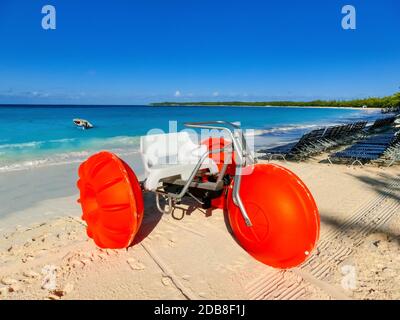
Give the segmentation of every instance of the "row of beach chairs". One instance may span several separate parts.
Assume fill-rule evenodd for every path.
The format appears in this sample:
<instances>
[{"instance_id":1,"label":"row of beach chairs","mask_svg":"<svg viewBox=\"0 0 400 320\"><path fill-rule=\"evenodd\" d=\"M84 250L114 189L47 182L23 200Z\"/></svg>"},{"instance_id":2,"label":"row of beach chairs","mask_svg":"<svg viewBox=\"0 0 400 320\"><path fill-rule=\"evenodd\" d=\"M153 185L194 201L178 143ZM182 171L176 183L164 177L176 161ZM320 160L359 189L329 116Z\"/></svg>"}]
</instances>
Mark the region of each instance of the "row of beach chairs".
<instances>
[{"instance_id":1,"label":"row of beach chairs","mask_svg":"<svg viewBox=\"0 0 400 320\"><path fill-rule=\"evenodd\" d=\"M260 158L271 160L274 158L281 158L285 160L288 158L304 160L309 157L320 153L348 142L354 139L360 138L367 124L367 121L361 121L342 125L331 126L314 130L303 135L299 141L272 148L261 150L258 152L266 154Z\"/></svg>"},{"instance_id":2,"label":"row of beach chairs","mask_svg":"<svg viewBox=\"0 0 400 320\"><path fill-rule=\"evenodd\" d=\"M378 119L369 127L370 132L371 131L375 130L392 125L395 121L396 120L396 116L392 116L390 117L389 117Z\"/></svg>"},{"instance_id":3,"label":"row of beach chairs","mask_svg":"<svg viewBox=\"0 0 400 320\"><path fill-rule=\"evenodd\" d=\"M385 114L388 113L400 113L400 106L398 107L390 107L381 109L381 113Z\"/></svg>"},{"instance_id":4,"label":"row of beach chairs","mask_svg":"<svg viewBox=\"0 0 400 320\"><path fill-rule=\"evenodd\" d=\"M337 162L342 162L351 163L352 166L357 163L361 165L370 161L382 162L387 163L389 167L395 162L400 160L400 133L393 131L382 133L373 135L365 139L361 140L342 151L334 153L327 158L330 163Z\"/></svg>"}]
</instances>

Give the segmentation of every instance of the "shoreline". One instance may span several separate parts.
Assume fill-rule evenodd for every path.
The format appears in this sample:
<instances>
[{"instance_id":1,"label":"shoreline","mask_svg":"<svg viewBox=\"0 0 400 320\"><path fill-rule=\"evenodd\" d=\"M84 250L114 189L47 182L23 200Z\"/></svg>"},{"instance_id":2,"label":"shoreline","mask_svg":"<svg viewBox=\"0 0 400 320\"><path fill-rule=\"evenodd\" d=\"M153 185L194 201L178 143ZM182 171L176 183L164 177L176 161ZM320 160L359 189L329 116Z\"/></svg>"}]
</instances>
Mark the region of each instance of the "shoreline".
<instances>
[{"instance_id":1,"label":"shoreline","mask_svg":"<svg viewBox=\"0 0 400 320\"><path fill-rule=\"evenodd\" d=\"M241 108L289 108L304 109L302 108L309 109L329 109L352 110L372 110L376 111L378 110L382 110L382 108L374 107L363 108L361 107L343 107L331 106L333 107L325 106L287 106L257 105L259 106L253 105L228 105L230 104L224 105L198 105L194 104L186 105L182 105L176 104L178 105L147 105L150 107L200 107L198 108L205 107L219 107L226 108L224 107Z\"/></svg>"},{"instance_id":2,"label":"shoreline","mask_svg":"<svg viewBox=\"0 0 400 320\"><path fill-rule=\"evenodd\" d=\"M160 103L134 104L71 104L0 104L0 108L3 107L8 107L25 108L23 107L41 108L39 107L48 108L52 107L59 108L76 108L80 107L89 108L108 108L117 107L115 108L124 107L141 107L145 106L152 107L183 107L187 106L194 107L202 107L206 106L215 107L265 107L288 108L322 108L353 109L371 109L380 110L385 108L383 107L369 107L365 108L361 107L329 106L309 106L305 105L301 106L291 105L252 105L218 104L220 103L204 105L202 102L197 102L201 104L191 103L188 104L184 103L182 104L178 103L164 104Z\"/></svg>"},{"instance_id":3,"label":"shoreline","mask_svg":"<svg viewBox=\"0 0 400 320\"><path fill-rule=\"evenodd\" d=\"M105 105L100 104L96 105L86 104L0 104L0 108L5 107L9 107L22 108L26 107L39 108L49 108L53 107L58 108L77 108L81 107L86 108L112 108L135 107L197 107L242 107L246 108L250 107L263 108L297 108L334 109L357 110L381 110L385 108L381 107L369 107L365 108L359 107L350 107L328 106L288 106L282 105L278 106L268 105L242 105L220 104L201 105L195 104L190 104L184 105L176 104L154 105L151 103L147 104L142 104L110 105L109 104Z\"/></svg>"},{"instance_id":4,"label":"shoreline","mask_svg":"<svg viewBox=\"0 0 400 320\"><path fill-rule=\"evenodd\" d=\"M340 119L331 119L325 120L319 124L315 123L305 122L294 124L289 123L280 125L266 126L254 129L254 138L257 144L255 149L264 148L266 144L273 146L286 143L296 139L307 130L311 130L318 127L324 127L337 124L343 121L355 121L358 119L352 118L344 118ZM36 168L48 167L81 162L87 158L90 154L102 150L103 148L97 150L85 149L73 150L69 152L65 152L60 149L59 152L50 153L39 156L34 155L30 158L20 159L9 159L0 164L0 175L3 173L24 170L33 170ZM139 139L136 144L129 146L129 150L124 151L121 147L114 149L109 145L106 149L124 157L139 153ZM365 117L367 120L372 121L382 115L376 111L378 109L363 109L360 118ZM358 110L358 108L317 107L301 107L289 106L284 109L298 109L309 108L313 109ZM128 138L133 138L137 139L141 136L111 136L103 139L111 139L119 137ZM278 108L273 106L255 106L255 108ZM242 108L242 106L233 106L234 108ZM231 106L222 106L222 109L226 107L231 108ZM98 140L101 138L95 138ZM57 156L62 155L62 157Z\"/></svg>"}]
</instances>

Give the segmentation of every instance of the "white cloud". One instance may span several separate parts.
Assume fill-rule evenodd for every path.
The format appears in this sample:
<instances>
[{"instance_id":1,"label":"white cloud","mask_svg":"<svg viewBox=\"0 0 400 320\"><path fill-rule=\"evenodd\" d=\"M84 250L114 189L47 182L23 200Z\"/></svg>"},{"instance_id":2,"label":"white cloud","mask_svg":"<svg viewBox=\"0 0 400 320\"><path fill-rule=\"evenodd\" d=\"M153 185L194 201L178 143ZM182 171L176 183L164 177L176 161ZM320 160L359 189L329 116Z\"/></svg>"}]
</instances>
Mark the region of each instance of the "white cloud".
<instances>
[{"instance_id":1,"label":"white cloud","mask_svg":"<svg viewBox=\"0 0 400 320\"><path fill-rule=\"evenodd\" d=\"M213 97L218 97L219 96L219 92L218 91L214 91L216 92L213 92L212 96L213 94Z\"/></svg>"},{"instance_id":2,"label":"white cloud","mask_svg":"<svg viewBox=\"0 0 400 320\"><path fill-rule=\"evenodd\" d=\"M181 95L181 93L178 89L174 94L175 97L180 97Z\"/></svg>"}]
</instances>

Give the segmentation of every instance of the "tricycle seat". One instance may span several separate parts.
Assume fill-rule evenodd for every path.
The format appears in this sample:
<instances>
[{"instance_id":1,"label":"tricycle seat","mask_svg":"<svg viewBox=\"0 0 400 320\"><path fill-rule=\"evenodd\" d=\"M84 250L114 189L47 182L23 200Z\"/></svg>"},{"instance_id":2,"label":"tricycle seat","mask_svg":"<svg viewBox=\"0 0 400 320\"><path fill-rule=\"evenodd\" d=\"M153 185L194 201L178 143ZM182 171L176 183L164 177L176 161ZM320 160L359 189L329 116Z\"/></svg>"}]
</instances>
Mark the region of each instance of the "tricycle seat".
<instances>
[{"instance_id":1,"label":"tricycle seat","mask_svg":"<svg viewBox=\"0 0 400 320\"><path fill-rule=\"evenodd\" d=\"M207 146L194 143L191 139L188 132L183 132L164 134L159 134L149 135L141 137L141 154L143 161L145 172L144 188L149 191L154 191L159 187L161 180L172 177L179 176L183 180L187 180L195 168L201 158L207 151ZM199 169L208 169L213 174L218 173L218 167L212 159L206 159Z\"/></svg>"}]
</instances>

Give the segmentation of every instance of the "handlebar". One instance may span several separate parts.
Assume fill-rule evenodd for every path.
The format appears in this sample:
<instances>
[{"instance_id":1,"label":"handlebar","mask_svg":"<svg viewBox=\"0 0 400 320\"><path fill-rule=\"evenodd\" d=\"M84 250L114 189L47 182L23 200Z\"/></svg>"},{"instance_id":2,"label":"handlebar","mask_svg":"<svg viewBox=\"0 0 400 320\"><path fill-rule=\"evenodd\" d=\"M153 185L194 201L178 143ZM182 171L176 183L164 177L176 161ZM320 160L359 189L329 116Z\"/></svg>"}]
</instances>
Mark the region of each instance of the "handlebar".
<instances>
[{"instance_id":1,"label":"handlebar","mask_svg":"<svg viewBox=\"0 0 400 320\"><path fill-rule=\"evenodd\" d=\"M224 128L220 126L223 125L229 126L235 129L240 129L240 125L238 125L232 122L217 120L218 121L199 122L190 122L184 123L184 126L188 127L197 128L208 128L213 125L220 125L217 127L213 126L213 129Z\"/></svg>"}]
</instances>

